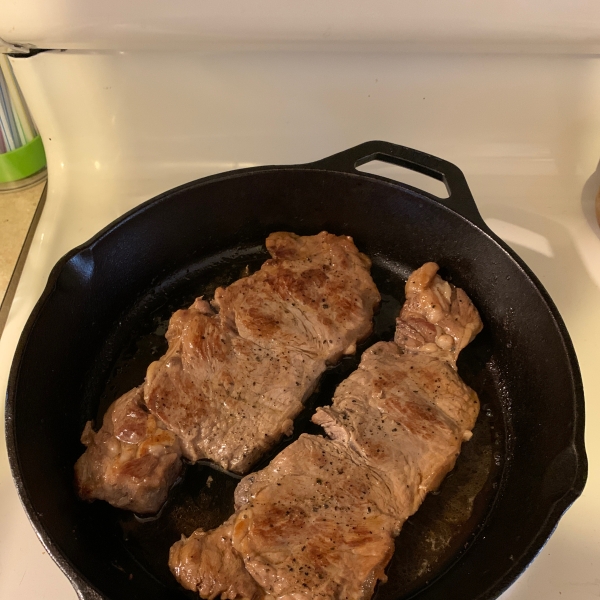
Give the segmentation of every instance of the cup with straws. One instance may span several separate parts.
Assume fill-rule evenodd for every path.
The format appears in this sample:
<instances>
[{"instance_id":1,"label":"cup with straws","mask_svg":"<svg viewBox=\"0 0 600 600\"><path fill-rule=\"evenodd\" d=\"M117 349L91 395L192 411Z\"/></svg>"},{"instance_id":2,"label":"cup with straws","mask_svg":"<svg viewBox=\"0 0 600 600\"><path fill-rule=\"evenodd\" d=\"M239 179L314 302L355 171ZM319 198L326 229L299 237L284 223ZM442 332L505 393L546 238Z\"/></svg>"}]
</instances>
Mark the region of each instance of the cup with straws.
<instances>
[{"instance_id":1,"label":"cup with straws","mask_svg":"<svg viewBox=\"0 0 600 600\"><path fill-rule=\"evenodd\" d=\"M42 142L30 115L13 73L10 63L4 54L0 54L0 191L17 189L34 185L46 177L46 159Z\"/></svg>"}]
</instances>

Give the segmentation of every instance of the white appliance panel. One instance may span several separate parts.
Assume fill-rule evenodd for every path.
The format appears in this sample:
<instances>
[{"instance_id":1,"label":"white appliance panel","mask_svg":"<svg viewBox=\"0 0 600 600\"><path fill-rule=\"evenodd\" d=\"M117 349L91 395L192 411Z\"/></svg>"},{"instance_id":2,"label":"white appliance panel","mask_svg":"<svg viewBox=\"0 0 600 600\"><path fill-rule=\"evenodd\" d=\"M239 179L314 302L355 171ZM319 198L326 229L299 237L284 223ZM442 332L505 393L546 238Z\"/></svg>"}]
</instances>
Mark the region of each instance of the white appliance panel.
<instances>
[{"instance_id":1,"label":"white appliance panel","mask_svg":"<svg viewBox=\"0 0 600 600\"><path fill-rule=\"evenodd\" d=\"M395 44L409 49L439 47L459 49L497 49L510 50L530 48L557 51L597 52L600 47L600 10L595 0L490 0L483 2L476 0L426 0L418 2L400 2L396 0L371 0L368 4L361 0L304 0L300 2L283 2L279 0L256 0L249 2L234 0L174 0L167 2L160 0L106 0L99 2L92 0L3 0L0 37L9 42L29 44L38 48L71 49L154 49L177 50L199 48L209 43L251 44L310 43L313 48L316 43Z\"/></svg>"},{"instance_id":2,"label":"white appliance panel","mask_svg":"<svg viewBox=\"0 0 600 600\"><path fill-rule=\"evenodd\" d=\"M578 354L586 393L587 449L591 467L585 493L564 516L552 538L524 575L502 597L511 600L549 599L586 600L600 596L600 476L594 466L600 458L600 376L596 346L600 336L600 232L594 218L594 198L600 184L600 58L593 56L532 55L408 54L389 52L269 50L243 51L212 49L208 51L115 52L49 52L12 62L44 141L48 158L49 183L47 200L0 344L0 389L4 390L17 340L54 264L63 254L142 201L183 182L228 169L263 164L288 164L315 160L372 138L411 146L454 162L464 171L481 212L493 229L511 244L543 282L562 314ZM0 598L76 598L73 590L37 540L18 501L3 448L0 459ZM393 174L393 167L382 166L381 174Z\"/></svg>"}]
</instances>

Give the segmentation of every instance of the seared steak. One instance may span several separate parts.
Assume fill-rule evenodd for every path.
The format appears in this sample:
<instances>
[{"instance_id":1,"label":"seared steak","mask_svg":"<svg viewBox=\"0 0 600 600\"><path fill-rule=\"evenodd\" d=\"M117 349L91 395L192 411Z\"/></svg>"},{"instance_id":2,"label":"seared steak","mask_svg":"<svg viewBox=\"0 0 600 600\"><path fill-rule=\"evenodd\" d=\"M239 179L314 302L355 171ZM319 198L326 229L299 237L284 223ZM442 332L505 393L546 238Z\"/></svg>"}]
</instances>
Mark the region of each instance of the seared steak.
<instances>
[{"instance_id":1,"label":"seared steak","mask_svg":"<svg viewBox=\"0 0 600 600\"><path fill-rule=\"evenodd\" d=\"M304 401L312 392L325 366L325 362L298 351L284 347L277 349L263 347L238 335L234 330L226 326L205 301L198 299L190 309L177 311L172 318L166 335L169 342L169 350L162 359L149 366L146 379L145 392L147 406L180 438L185 457L192 462L207 458L224 469L240 473L246 472L258 458L285 434L292 434L294 417L300 412Z\"/></svg>"},{"instance_id":2,"label":"seared steak","mask_svg":"<svg viewBox=\"0 0 600 600\"><path fill-rule=\"evenodd\" d=\"M252 600L261 600L265 597L263 591L245 568L241 557L231 546L232 519L220 527L210 532L196 531L188 538L186 543L173 546L170 553L170 562L176 565L176 576L186 588L199 593L204 598L213 599L219 597L229 600L243 599Z\"/></svg>"},{"instance_id":3,"label":"seared steak","mask_svg":"<svg viewBox=\"0 0 600 600\"><path fill-rule=\"evenodd\" d=\"M182 469L180 444L177 437L164 426L144 405L142 387L138 387L125 394L113 403L105 413L101 429L96 433L92 430L91 421L87 423L81 438L82 443L88 448L75 464L76 485L80 496L85 500L102 499L117 507L144 513L156 512L166 500L168 491L179 475Z\"/></svg>"},{"instance_id":4,"label":"seared steak","mask_svg":"<svg viewBox=\"0 0 600 600\"><path fill-rule=\"evenodd\" d=\"M213 306L199 297L189 309L178 311L172 316L167 333L168 350L162 358L149 366L143 390L144 403L159 426L171 432L178 441L178 451L191 462L205 459L226 470L243 474L285 434L292 433L294 419L315 388L322 373L343 355L355 352L356 343L371 333L373 312L381 298L369 274L370 260L357 250L351 238L323 232L315 236L302 237L289 233L274 233L267 238L266 245L272 257L254 274L216 291ZM156 498L164 496L159 475L153 479L157 487L153 493L145 488L151 500L143 510L133 498L137 480L125 481L126 472L120 475L120 489L130 489L131 506L122 494L115 503L112 488L104 489L112 475L102 471L113 464L111 452L117 441L110 428L105 427L97 434L104 442L92 444L77 464L79 484L81 497L105 499L118 506L142 512L156 511ZM88 423L84 436L86 441L95 435ZM84 467L93 477L81 478L80 473Z\"/></svg>"},{"instance_id":5,"label":"seared steak","mask_svg":"<svg viewBox=\"0 0 600 600\"><path fill-rule=\"evenodd\" d=\"M238 332L241 337L278 352L282 349L293 349L311 357L316 361L332 365L344 354L353 354L356 349L356 342L367 337L371 333L373 308L380 303L380 295L370 276L370 260L357 250L351 238L344 236L336 236L323 232L315 236L300 237L293 234L280 232L269 235L266 241L267 248L273 258L265 262L260 271L249 277L237 281L227 288L216 290L214 303L220 310L221 319Z\"/></svg>"},{"instance_id":6,"label":"seared steak","mask_svg":"<svg viewBox=\"0 0 600 600\"><path fill-rule=\"evenodd\" d=\"M305 434L276 457L266 469L243 480L236 490L236 518L232 536L232 546L244 559L245 568L272 598L342 598L357 599L370 597L378 580L384 577L383 569L393 554L399 519L387 482L380 473L357 460L354 452L345 445L322 437Z\"/></svg>"},{"instance_id":7,"label":"seared steak","mask_svg":"<svg viewBox=\"0 0 600 600\"><path fill-rule=\"evenodd\" d=\"M443 280L437 273L439 267L436 263L430 262L425 264L411 275L406 285L406 300L396 323L395 343L407 353L425 353L447 361L455 366L460 351L481 331L482 324L477 311L464 291Z\"/></svg>"},{"instance_id":8,"label":"seared steak","mask_svg":"<svg viewBox=\"0 0 600 600\"><path fill-rule=\"evenodd\" d=\"M239 581L249 574L270 599L369 598L378 579L384 578L383 569L393 554L398 519L389 503L389 489L380 474L354 459L353 453L344 445L321 437L304 434L275 458L266 469L245 477L236 489L236 513L227 523L207 534L199 530L172 546L169 563L176 578L188 589L196 590L202 598L215 598L204 590L226 589L228 582ZM233 564L232 557L237 557L237 571L214 570L213 564ZM248 600L253 597L238 586L236 595L221 597ZM194 566L189 565L193 554Z\"/></svg>"},{"instance_id":9,"label":"seared steak","mask_svg":"<svg viewBox=\"0 0 600 600\"><path fill-rule=\"evenodd\" d=\"M436 277L437 265L430 262L412 274L407 284L407 300L397 324L402 348L391 342L379 342L364 353L359 368L336 389L332 406L318 409L312 420L323 426L331 439L304 435L278 455L266 469L243 478L236 490L236 512L226 525L213 532L220 541L220 550L211 545L211 552L230 552L238 556L236 578L244 571L251 575L269 599L338 599L359 600L371 598L377 580L385 580L384 570L393 553L394 541L406 519L417 510L426 493L437 487L447 472L453 467L463 441L469 439L480 407L476 394L461 381L454 367L459 350L482 328L480 318L465 294ZM202 592L203 581L218 577L206 564L194 572L195 579L191 581L177 562L194 535L173 545L169 564L174 574L187 587ZM443 295L442 310L435 311L439 293ZM235 598L248 598L241 592Z\"/></svg>"},{"instance_id":10,"label":"seared steak","mask_svg":"<svg viewBox=\"0 0 600 600\"><path fill-rule=\"evenodd\" d=\"M265 262L259 271L216 291L214 304L220 311L215 315L206 301L198 300L189 310L175 312L167 333L169 348L165 356L149 367L144 392L146 404L181 440L185 457L192 461L207 459L226 470L244 473L285 434L292 433L293 422L328 365L336 362L345 353L355 352L357 342L371 333L373 311L381 299L369 273L370 260L356 250L351 238L324 233L303 238L290 233L274 233L267 238L266 245L273 258Z\"/></svg>"},{"instance_id":11,"label":"seared steak","mask_svg":"<svg viewBox=\"0 0 600 600\"><path fill-rule=\"evenodd\" d=\"M394 343L379 342L364 353L358 369L336 389L332 406L319 408L312 420L322 426L330 437L347 445L358 454L364 463L385 474L392 491L392 502L397 503L397 512L405 519L416 511L427 493L437 488L448 471L452 469L463 441L469 439L479 410L479 402L475 393L461 381L457 373L446 362L427 356L413 356L402 354Z\"/></svg>"}]
</instances>

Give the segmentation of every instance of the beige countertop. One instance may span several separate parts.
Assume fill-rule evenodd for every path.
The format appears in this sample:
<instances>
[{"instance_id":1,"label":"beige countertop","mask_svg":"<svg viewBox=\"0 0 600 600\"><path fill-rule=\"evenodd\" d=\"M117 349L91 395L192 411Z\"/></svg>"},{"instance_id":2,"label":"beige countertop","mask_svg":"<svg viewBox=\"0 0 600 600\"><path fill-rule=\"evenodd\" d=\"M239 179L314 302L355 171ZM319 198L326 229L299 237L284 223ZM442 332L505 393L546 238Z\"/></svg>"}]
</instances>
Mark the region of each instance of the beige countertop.
<instances>
[{"instance_id":1,"label":"beige countertop","mask_svg":"<svg viewBox=\"0 0 600 600\"><path fill-rule=\"evenodd\" d=\"M0 306L3 301L29 230L46 183L45 179L40 182L24 189L0 192ZM0 335L2 328L2 324L0 324Z\"/></svg>"}]
</instances>

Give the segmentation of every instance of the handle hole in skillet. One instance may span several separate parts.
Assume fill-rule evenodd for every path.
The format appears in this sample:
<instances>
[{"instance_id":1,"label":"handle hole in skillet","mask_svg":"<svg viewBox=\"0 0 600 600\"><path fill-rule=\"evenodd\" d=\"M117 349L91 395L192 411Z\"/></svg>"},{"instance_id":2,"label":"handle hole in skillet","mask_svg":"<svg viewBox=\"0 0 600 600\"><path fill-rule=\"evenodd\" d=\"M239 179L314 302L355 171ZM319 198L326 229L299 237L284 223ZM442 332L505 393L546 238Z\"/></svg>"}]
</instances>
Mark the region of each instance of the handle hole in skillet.
<instances>
[{"instance_id":1,"label":"handle hole in skillet","mask_svg":"<svg viewBox=\"0 0 600 600\"><path fill-rule=\"evenodd\" d=\"M403 183L407 184L431 194L441 199L446 199L450 196L444 182L419 172L394 164L380 160L375 159L356 167L358 171L377 175Z\"/></svg>"}]
</instances>

